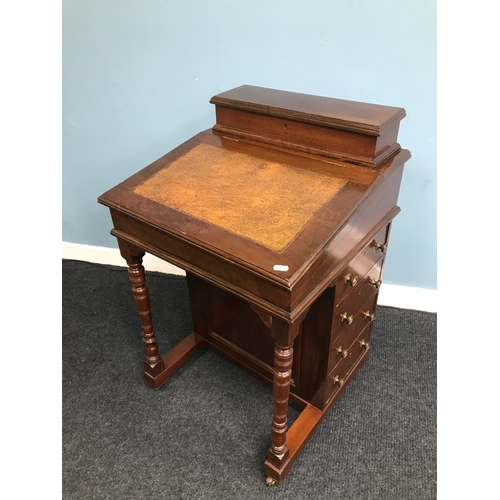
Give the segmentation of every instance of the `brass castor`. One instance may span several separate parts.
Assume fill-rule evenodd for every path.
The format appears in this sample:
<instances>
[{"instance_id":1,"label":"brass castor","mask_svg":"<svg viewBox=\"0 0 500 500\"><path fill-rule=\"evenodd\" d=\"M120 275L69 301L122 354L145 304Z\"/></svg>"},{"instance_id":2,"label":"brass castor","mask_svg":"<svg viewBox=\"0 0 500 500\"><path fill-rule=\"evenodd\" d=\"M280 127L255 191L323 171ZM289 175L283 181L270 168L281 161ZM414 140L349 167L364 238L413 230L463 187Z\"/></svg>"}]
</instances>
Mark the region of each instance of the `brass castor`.
<instances>
[{"instance_id":1,"label":"brass castor","mask_svg":"<svg viewBox=\"0 0 500 500\"><path fill-rule=\"evenodd\" d=\"M276 480L272 478L269 476L267 476L266 479L266 484L267 486L271 486L276 484Z\"/></svg>"}]
</instances>

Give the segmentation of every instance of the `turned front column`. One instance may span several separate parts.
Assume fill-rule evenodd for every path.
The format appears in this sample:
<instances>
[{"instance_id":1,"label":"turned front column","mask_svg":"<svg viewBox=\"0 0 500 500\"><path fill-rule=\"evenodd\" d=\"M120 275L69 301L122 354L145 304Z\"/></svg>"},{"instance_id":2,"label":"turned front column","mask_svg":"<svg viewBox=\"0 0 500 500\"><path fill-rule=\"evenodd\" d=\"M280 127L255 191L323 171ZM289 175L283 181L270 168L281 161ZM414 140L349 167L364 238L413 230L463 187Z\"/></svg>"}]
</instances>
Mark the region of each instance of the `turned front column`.
<instances>
[{"instance_id":1,"label":"turned front column","mask_svg":"<svg viewBox=\"0 0 500 500\"><path fill-rule=\"evenodd\" d=\"M164 363L159 354L159 347L157 343L151 315L149 294L146 282L145 270L142 264L142 260L145 252L134 248L122 242L119 242L120 250L128 265L128 272L133 294L140 319L144 346L145 357L144 366L146 373L154 377L164 370Z\"/></svg>"},{"instance_id":2,"label":"turned front column","mask_svg":"<svg viewBox=\"0 0 500 500\"><path fill-rule=\"evenodd\" d=\"M273 387L274 409L272 423L271 445L268 451L265 467L268 485L280 480L290 459L289 447L286 440L287 430L287 412L288 408L293 358L293 342L299 331L299 323L291 325L278 318L273 317L271 325L271 334L275 341L274 358Z\"/></svg>"}]
</instances>

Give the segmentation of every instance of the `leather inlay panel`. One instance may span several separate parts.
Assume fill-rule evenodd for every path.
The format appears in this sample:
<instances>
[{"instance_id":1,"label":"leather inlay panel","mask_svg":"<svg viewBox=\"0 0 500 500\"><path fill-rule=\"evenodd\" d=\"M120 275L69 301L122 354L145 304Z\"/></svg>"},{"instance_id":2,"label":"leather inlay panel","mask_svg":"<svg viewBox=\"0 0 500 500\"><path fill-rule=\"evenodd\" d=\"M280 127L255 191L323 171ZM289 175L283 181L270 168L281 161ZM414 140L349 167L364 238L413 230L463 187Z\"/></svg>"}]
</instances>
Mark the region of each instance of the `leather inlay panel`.
<instances>
[{"instance_id":1,"label":"leather inlay panel","mask_svg":"<svg viewBox=\"0 0 500 500\"><path fill-rule=\"evenodd\" d=\"M200 144L164 168L135 188L134 192L144 197L215 225L276 251L283 250L297 235L319 209L337 194L347 181L251 156L206 144Z\"/></svg>"}]
</instances>

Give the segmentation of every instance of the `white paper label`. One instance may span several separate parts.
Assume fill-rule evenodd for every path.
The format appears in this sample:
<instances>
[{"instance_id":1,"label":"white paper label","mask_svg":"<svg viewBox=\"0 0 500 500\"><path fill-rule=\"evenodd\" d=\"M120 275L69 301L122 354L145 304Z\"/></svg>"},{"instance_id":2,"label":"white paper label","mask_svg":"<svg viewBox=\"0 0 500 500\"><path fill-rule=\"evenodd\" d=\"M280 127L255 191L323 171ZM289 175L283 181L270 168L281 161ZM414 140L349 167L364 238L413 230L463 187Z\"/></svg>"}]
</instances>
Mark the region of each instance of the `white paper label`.
<instances>
[{"instance_id":1,"label":"white paper label","mask_svg":"<svg viewBox=\"0 0 500 500\"><path fill-rule=\"evenodd\" d=\"M273 270L278 271L288 271L289 267L285 265L274 265Z\"/></svg>"}]
</instances>

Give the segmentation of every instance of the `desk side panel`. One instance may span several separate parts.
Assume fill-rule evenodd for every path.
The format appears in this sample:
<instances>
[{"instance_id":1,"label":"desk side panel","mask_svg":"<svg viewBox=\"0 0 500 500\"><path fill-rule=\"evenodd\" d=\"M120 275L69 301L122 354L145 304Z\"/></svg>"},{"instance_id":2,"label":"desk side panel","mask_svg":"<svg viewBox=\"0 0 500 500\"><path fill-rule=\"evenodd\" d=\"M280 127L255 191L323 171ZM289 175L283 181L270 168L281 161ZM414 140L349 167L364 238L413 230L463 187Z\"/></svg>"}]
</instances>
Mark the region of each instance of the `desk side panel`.
<instances>
[{"instance_id":1,"label":"desk side panel","mask_svg":"<svg viewBox=\"0 0 500 500\"><path fill-rule=\"evenodd\" d=\"M395 170L370 192L364 201L341 230L322 252L312 265L306 269L292 287L292 310L298 315L313 303L316 299L336 278L338 274L347 263L351 261L364 244L364 240L372 234L374 235L396 215L399 211L397 203L404 164L400 164Z\"/></svg>"}]
</instances>

